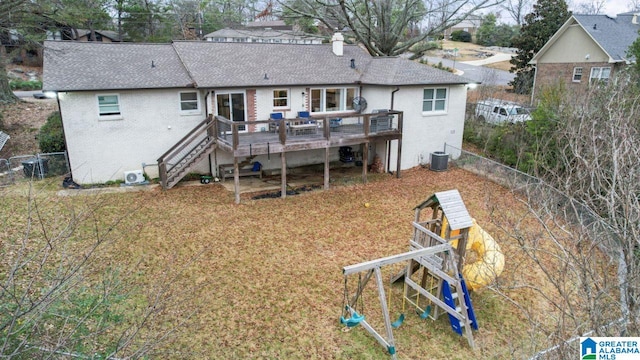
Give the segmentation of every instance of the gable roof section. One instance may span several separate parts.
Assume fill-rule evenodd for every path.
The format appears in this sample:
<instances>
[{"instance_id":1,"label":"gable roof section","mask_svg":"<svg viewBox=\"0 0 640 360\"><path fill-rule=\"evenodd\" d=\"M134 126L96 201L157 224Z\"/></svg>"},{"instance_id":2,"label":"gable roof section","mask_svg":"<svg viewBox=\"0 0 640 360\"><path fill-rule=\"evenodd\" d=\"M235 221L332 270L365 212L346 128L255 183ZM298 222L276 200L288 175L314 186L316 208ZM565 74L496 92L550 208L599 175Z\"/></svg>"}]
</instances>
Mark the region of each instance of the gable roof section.
<instances>
[{"instance_id":1,"label":"gable roof section","mask_svg":"<svg viewBox=\"0 0 640 360\"><path fill-rule=\"evenodd\" d=\"M398 57L374 57L371 61L366 72L362 77L361 81L365 84L378 85L441 85L464 84L472 83L473 81L458 75L445 71L434 68L434 67Z\"/></svg>"},{"instance_id":2,"label":"gable roof section","mask_svg":"<svg viewBox=\"0 0 640 360\"><path fill-rule=\"evenodd\" d=\"M344 56L335 56L330 44L316 45L246 43L223 43L196 41L181 41L170 44L152 44L69 42L45 42L44 81L45 90L68 91L195 87L206 88L226 88L290 86L315 86L361 84L396 86L410 85L465 84L472 81L447 72L399 57L372 57L361 47L353 45L344 45ZM351 68L351 59L355 60L355 68Z\"/></svg>"},{"instance_id":3,"label":"gable roof section","mask_svg":"<svg viewBox=\"0 0 640 360\"><path fill-rule=\"evenodd\" d=\"M575 19L604 50L614 62L626 61L628 59L627 52L628 48L635 40L638 36L638 30L640 30L640 24L633 24L633 14L621 14L615 17L611 17L604 15L574 15Z\"/></svg>"},{"instance_id":4,"label":"gable roof section","mask_svg":"<svg viewBox=\"0 0 640 360\"><path fill-rule=\"evenodd\" d=\"M43 84L44 90L69 91L96 90L180 88L195 86L193 81L171 45L167 44L104 43L96 42L53 41L44 41L44 65Z\"/></svg>"},{"instance_id":5,"label":"gable roof section","mask_svg":"<svg viewBox=\"0 0 640 360\"><path fill-rule=\"evenodd\" d=\"M615 17L604 15L583 15L575 14L570 17L561 27L534 56L530 62L532 64L536 64L538 60L564 33L572 25L579 25L608 56L611 62L624 62L630 60L626 53L629 47L638 36L640 25L633 23L633 14L627 13Z\"/></svg>"}]
</instances>

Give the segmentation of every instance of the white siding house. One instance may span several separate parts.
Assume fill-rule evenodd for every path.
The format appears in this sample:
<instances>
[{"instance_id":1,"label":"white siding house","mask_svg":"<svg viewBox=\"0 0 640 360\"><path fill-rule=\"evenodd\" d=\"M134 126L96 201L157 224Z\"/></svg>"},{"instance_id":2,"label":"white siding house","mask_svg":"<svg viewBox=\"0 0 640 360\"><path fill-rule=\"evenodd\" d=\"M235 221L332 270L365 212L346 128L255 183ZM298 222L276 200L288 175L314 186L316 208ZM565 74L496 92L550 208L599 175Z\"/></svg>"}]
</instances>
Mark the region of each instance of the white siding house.
<instances>
[{"instance_id":1,"label":"white siding house","mask_svg":"<svg viewBox=\"0 0 640 360\"><path fill-rule=\"evenodd\" d=\"M197 126L213 118L228 119L226 124L239 125L239 136L268 135L274 137L269 144L255 144L247 150L235 150L221 143L189 171L217 174L219 164L232 164L248 156L262 163L264 169L277 169L283 165L269 151L286 153L286 162L289 167L338 159L338 148L344 144L368 148L368 163L378 154L388 171L403 170L427 163L431 152L444 150L445 143L461 148L465 113L467 79L424 65L397 57L372 57L359 47L344 45L340 42L332 45L298 45L200 42L175 42L171 44L104 44L54 41L45 43L44 90L57 92L73 178L79 184L100 183L122 179L125 171L143 169L150 178L159 177L158 159ZM283 143L276 133L271 132L267 121L272 113L281 112L285 119L295 119L300 111L308 111L314 118L350 117L367 120L371 111L380 109L395 110L394 127L402 117L402 127L395 132L368 135L358 140L348 136L341 138L323 132L322 122L306 144L302 137L291 143ZM354 109L353 97L365 98L369 106L360 113ZM218 127L218 136L227 134Z\"/></svg>"}]
</instances>

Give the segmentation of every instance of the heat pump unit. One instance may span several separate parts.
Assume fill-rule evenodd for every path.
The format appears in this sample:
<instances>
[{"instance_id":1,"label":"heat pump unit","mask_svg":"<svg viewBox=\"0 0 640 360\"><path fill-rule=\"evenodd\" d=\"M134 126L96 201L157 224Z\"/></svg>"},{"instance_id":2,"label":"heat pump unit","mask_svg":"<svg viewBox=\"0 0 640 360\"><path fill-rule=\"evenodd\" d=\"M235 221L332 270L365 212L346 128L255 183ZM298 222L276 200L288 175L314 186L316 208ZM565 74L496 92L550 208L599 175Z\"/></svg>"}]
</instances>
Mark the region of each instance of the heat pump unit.
<instances>
[{"instance_id":1,"label":"heat pump unit","mask_svg":"<svg viewBox=\"0 0 640 360\"><path fill-rule=\"evenodd\" d=\"M125 184L130 185L143 183L145 180L145 178L142 170L136 170L132 171L125 171L124 174L125 180Z\"/></svg>"}]
</instances>

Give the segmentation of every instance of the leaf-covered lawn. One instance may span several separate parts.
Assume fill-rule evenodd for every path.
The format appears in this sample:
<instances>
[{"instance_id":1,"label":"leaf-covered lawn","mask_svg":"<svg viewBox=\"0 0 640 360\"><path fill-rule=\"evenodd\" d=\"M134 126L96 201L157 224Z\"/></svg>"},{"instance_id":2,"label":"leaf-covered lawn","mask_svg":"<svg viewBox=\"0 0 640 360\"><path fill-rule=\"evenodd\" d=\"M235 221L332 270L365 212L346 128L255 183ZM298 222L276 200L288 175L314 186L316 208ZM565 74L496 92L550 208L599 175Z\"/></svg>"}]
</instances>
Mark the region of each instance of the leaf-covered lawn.
<instances>
[{"instance_id":1,"label":"leaf-covered lawn","mask_svg":"<svg viewBox=\"0 0 640 360\"><path fill-rule=\"evenodd\" d=\"M151 331L160 334L181 321L186 321L165 345L165 358L214 359L385 359L389 356L380 345L360 327L344 333L338 321L343 306L344 282L341 269L345 266L407 251L414 217L413 208L435 192L458 188L471 215L496 238L506 256L506 269L500 280L505 284L520 282L523 277L536 284L539 275L507 233L493 225L495 219L522 219L526 209L508 190L460 169L452 168L445 172L433 172L421 167L402 172L401 179L385 175L376 182L333 187L327 191L313 191L286 198L251 200L252 194L243 194L241 205L234 204L234 194L215 184L174 188L168 191L104 194L98 197L104 201L99 218L106 224L126 214L114 230L122 238L100 253L95 270L118 269L131 290L134 300L154 292L163 284L174 305L159 309L160 320ZM488 288L472 294L480 328L475 334L476 350L470 349L465 339L451 332L446 315L435 321L421 319L410 310L404 324L394 332L399 359L428 359L524 358L535 352L531 344L538 337L518 307L540 308L540 317L545 318L548 307L523 287L509 293L518 306ZM5 227L6 234L18 234L25 223L20 220L24 198L13 190L6 190L0 214L12 219ZM52 191L43 191L38 196L52 209L96 202L96 195L60 198ZM377 294L371 281L364 294L364 312L372 324L381 324ZM401 311L401 285L391 289L391 315L394 319ZM383 268L385 279L398 271L400 266ZM358 276L349 278L348 287L354 291Z\"/></svg>"}]
</instances>

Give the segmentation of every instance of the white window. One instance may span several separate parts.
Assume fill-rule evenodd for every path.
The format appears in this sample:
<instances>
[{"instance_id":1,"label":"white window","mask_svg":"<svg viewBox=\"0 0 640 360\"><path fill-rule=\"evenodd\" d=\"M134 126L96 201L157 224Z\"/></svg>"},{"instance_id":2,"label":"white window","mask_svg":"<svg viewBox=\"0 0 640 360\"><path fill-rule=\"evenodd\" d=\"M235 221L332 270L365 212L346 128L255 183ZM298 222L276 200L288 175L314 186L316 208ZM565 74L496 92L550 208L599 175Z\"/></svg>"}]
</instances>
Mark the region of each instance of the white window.
<instances>
[{"instance_id":1,"label":"white window","mask_svg":"<svg viewBox=\"0 0 640 360\"><path fill-rule=\"evenodd\" d=\"M609 80L611 69L611 67L593 67L592 69L591 67L590 79L590 83L597 82L601 82L605 84L607 84Z\"/></svg>"},{"instance_id":2,"label":"white window","mask_svg":"<svg viewBox=\"0 0 640 360\"><path fill-rule=\"evenodd\" d=\"M285 108L289 107L289 90L287 89L277 89L273 90L273 107L276 108Z\"/></svg>"},{"instance_id":3,"label":"white window","mask_svg":"<svg viewBox=\"0 0 640 360\"><path fill-rule=\"evenodd\" d=\"M573 82L581 82L582 75L583 69L582 67L574 67L573 74Z\"/></svg>"},{"instance_id":4,"label":"white window","mask_svg":"<svg viewBox=\"0 0 640 360\"><path fill-rule=\"evenodd\" d=\"M428 88L423 90L423 101L422 112L445 112L447 108L447 88Z\"/></svg>"},{"instance_id":5,"label":"white window","mask_svg":"<svg viewBox=\"0 0 640 360\"><path fill-rule=\"evenodd\" d=\"M324 88L320 89L311 89L311 106L312 112L332 112L353 110L353 100L356 96L357 92L357 88Z\"/></svg>"},{"instance_id":6,"label":"white window","mask_svg":"<svg viewBox=\"0 0 640 360\"><path fill-rule=\"evenodd\" d=\"M197 91L190 91L186 92L180 92L179 97L180 95L180 109L181 113L189 113L191 114L200 113L199 106L199 97Z\"/></svg>"},{"instance_id":7,"label":"white window","mask_svg":"<svg viewBox=\"0 0 640 360\"><path fill-rule=\"evenodd\" d=\"M120 118L121 114L118 94L110 94L106 95L97 95L98 102L99 116L102 118Z\"/></svg>"}]
</instances>

